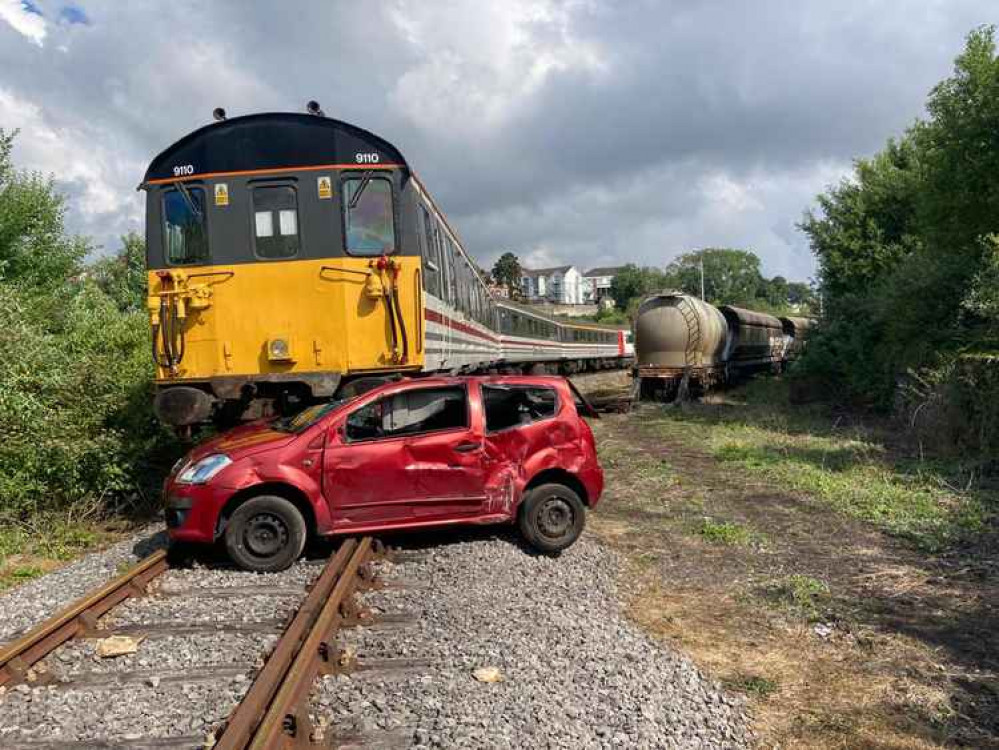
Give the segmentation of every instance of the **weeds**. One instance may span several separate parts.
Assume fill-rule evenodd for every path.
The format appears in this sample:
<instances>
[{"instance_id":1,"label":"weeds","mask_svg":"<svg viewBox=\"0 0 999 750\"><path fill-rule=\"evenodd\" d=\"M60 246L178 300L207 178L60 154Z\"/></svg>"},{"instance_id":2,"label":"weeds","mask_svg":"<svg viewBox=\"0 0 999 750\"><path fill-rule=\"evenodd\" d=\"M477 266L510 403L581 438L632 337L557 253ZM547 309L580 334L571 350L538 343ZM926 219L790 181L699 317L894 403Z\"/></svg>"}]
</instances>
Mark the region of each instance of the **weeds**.
<instances>
[{"instance_id":1,"label":"weeds","mask_svg":"<svg viewBox=\"0 0 999 750\"><path fill-rule=\"evenodd\" d=\"M758 675L744 674L740 674L724 682L729 688L743 692L762 699L774 693L778 690L779 686L778 681Z\"/></svg>"},{"instance_id":2,"label":"weeds","mask_svg":"<svg viewBox=\"0 0 999 750\"><path fill-rule=\"evenodd\" d=\"M745 526L732 522L718 522L708 518L704 518L697 533L705 540L712 543L733 546L748 546L757 540L758 535Z\"/></svg>"},{"instance_id":3,"label":"weeds","mask_svg":"<svg viewBox=\"0 0 999 750\"><path fill-rule=\"evenodd\" d=\"M799 574L793 574L770 583L764 590L764 597L774 604L809 619L818 618L822 607L828 603L830 596L830 590L826 583L810 576Z\"/></svg>"}]
</instances>

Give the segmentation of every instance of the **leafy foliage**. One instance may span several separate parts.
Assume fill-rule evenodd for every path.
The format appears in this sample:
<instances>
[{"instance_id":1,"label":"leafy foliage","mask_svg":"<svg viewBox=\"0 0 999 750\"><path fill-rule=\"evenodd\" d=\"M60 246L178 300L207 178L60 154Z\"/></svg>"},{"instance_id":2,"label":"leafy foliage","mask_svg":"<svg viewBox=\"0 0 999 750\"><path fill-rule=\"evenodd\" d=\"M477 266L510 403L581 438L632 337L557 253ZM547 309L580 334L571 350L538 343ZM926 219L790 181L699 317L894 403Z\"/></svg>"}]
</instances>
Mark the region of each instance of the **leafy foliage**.
<instances>
[{"instance_id":1,"label":"leafy foliage","mask_svg":"<svg viewBox=\"0 0 999 750\"><path fill-rule=\"evenodd\" d=\"M803 361L804 370L827 381L841 396L879 407L890 407L907 372L942 366L962 352L994 348L999 321L999 300L995 291L999 268L995 239L999 231L999 66L992 27L973 30L951 76L932 89L927 105L928 119L916 123L872 158L855 162L854 176L818 197L819 212L806 214L802 226L818 259L826 317Z\"/></svg>"},{"instance_id":2,"label":"leafy foliage","mask_svg":"<svg viewBox=\"0 0 999 750\"><path fill-rule=\"evenodd\" d=\"M495 263L491 273L493 279L496 283L506 285L511 296L514 296L519 289L520 281L522 274L522 268L518 258L513 252L505 252Z\"/></svg>"},{"instance_id":3,"label":"leafy foliage","mask_svg":"<svg viewBox=\"0 0 999 750\"><path fill-rule=\"evenodd\" d=\"M126 236L121 254L88 267L83 263L87 243L64 235L62 199L47 180L15 170L9 159L12 136L2 136L0 148L0 253L4 273L0 285L0 434L0 519L25 520L40 512L72 509L79 513L96 512L112 503L133 502L145 495L158 457L167 462L172 440L158 426L150 410L152 368L149 355L149 330L144 308L144 274L140 274L143 253L141 239Z\"/></svg>"},{"instance_id":4,"label":"leafy foliage","mask_svg":"<svg viewBox=\"0 0 999 750\"><path fill-rule=\"evenodd\" d=\"M815 297L809 286L800 282L789 282L779 275L769 280L762 276L759 257L750 251L724 248L708 248L680 255L663 270L626 265L613 279L610 294L619 310L633 312L637 302L642 296L657 291L674 290L701 297L701 269L703 263L705 300L716 305L731 304L781 314L791 311L806 312L815 305Z\"/></svg>"}]
</instances>

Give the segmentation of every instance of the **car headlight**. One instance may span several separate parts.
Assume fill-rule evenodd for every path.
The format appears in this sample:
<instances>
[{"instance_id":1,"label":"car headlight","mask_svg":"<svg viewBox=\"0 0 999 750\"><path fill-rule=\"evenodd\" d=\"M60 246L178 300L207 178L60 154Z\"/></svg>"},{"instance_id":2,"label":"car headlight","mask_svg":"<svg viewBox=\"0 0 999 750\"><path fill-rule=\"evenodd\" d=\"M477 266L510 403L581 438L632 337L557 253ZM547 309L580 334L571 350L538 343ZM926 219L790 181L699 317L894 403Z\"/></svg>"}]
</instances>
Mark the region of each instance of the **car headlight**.
<instances>
[{"instance_id":1,"label":"car headlight","mask_svg":"<svg viewBox=\"0 0 999 750\"><path fill-rule=\"evenodd\" d=\"M188 456L184 455L175 462L170 471L170 475L172 476L178 473L185 464Z\"/></svg>"},{"instance_id":2,"label":"car headlight","mask_svg":"<svg viewBox=\"0 0 999 750\"><path fill-rule=\"evenodd\" d=\"M208 481L232 462L230 458L223 454L211 454L191 464L181 472L176 481L180 483L191 484L202 484Z\"/></svg>"}]
</instances>

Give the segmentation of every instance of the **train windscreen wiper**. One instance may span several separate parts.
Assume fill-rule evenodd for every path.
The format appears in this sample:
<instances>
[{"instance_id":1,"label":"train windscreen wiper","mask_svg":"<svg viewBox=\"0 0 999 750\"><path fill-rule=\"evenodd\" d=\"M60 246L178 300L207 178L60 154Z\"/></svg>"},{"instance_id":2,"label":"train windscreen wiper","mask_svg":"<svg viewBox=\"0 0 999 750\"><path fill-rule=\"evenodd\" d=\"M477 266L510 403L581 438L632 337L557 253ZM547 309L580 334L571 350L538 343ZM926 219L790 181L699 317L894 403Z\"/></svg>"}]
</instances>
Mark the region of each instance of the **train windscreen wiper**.
<instances>
[{"instance_id":1,"label":"train windscreen wiper","mask_svg":"<svg viewBox=\"0 0 999 750\"><path fill-rule=\"evenodd\" d=\"M357 189L351 198L348 204L348 209L354 209L359 201L361 196L371 179L373 174L373 170L367 170L363 175L360 183Z\"/></svg>"},{"instance_id":2,"label":"train windscreen wiper","mask_svg":"<svg viewBox=\"0 0 999 750\"><path fill-rule=\"evenodd\" d=\"M200 224L203 219L202 211L198 208L189 191L182 181L177 180L173 184L173 185L183 197L188 207L195 216Z\"/></svg>"}]
</instances>

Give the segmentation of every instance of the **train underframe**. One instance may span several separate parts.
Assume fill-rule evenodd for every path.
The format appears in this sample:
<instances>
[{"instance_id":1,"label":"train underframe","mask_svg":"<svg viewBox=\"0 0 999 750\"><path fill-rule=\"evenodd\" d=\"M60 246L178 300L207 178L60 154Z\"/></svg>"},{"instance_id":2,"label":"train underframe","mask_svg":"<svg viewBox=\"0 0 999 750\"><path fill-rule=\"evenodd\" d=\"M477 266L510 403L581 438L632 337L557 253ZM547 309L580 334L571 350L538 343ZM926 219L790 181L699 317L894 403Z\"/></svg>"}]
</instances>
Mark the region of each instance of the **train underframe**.
<instances>
[{"instance_id":1,"label":"train underframe","mask_svg":"<svg viewBox=\"0 0 999 750\"><path fill-rule=\"evenodd\" d=\"M224 428L255 419L293 414L310 405L335 399L351 397L388 380L404 377L427 377L437 375L486 374L572 375L587 372L628 368L634 363L631 357L605 357L588 359L516 362L500 361L477 367L465 367L441 371L427 371L420 369L371 370L343 375L338 373L315 373L211 378L206 380L172 381L158 381L154 405L155 412L162 421L183 433L189 433L196 425L208 423Z\"/></svg>"},{"instance_id":2,"label":"train underframe","mask_svg":"<svg viewBox=\"0 0 999 750\"><path fill-rule=\"evenodd\" d=\"M634 368L633 374L637 382L637 396L642 400L669 402L699 397L710 390L736 384L760 373L779 375L783 368L783 361L768 359L728 363L710 366L672 367L644 366Z\"/></svg>"}]
</instances>

